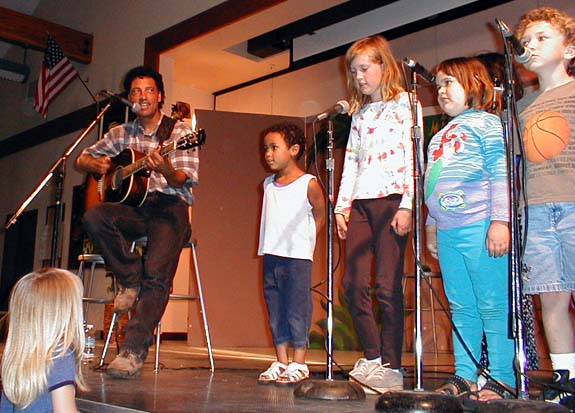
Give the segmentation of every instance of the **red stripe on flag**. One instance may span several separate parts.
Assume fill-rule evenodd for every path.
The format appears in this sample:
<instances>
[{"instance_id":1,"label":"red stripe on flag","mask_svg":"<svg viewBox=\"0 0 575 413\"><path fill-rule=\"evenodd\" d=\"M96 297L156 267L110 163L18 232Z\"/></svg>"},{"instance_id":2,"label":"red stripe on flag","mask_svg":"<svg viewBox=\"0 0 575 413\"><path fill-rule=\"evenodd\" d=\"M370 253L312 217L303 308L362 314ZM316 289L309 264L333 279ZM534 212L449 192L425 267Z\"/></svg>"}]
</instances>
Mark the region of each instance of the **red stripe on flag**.
<instances>
[{"instance_id":1,"label":"red stripe on flag","mask_svg":"<svg viewBox=\"0 0 575 413\"><path fill-rule=\"evenodd\" d=\"M49 36L41 71L38 82L35 99L34 108L37 111L45 118L49 104L60 94L60 92L79 74L74 67L64 54L53 38Z\"/></svg>"}]
</instances>

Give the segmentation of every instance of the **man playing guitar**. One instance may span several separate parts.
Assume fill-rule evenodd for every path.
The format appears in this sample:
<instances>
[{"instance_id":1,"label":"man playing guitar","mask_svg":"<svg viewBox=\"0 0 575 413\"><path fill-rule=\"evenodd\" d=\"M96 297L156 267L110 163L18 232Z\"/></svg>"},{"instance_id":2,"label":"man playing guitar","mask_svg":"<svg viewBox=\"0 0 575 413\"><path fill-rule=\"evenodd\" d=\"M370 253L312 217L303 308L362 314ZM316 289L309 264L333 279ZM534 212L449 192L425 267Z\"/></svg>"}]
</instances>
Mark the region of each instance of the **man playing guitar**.
<instances>
[{"instance_id":1,"label":"man playing guitar","mask_svg":"<svg viewBox=\"0 0 575 413\"><path fill-rule=\"evenodd\" d=\"M172 120L160 112L165 98L162 76L150 67L140 66L130 70L125 76L123 87L131 103L138 103L140 109L135 120L113 128L100 140L82 151L75 162L76 169L82 172L105 175L116 167L115 161L117 156L127 150L146 155L141 160L145 174L149 176L143 199L134 206L120 198L117 202L106 202L88 209L83 218L83 224L88 235L105 259L108 269L112 271L121 286L113 305L117 313L127 312L136 305L135 314L125 327L125 340L119 354L108 366L107 373L116 378L132 378L138 376L153 340L153 332L166 307L181 250L190 237L191 231L188 215L188 206L193 203L192 187L198 184L199 157L197 148L170 151L166 155L165 147L194 133L186 123ZM143 236L147 236L147 252L144 260L135 252L130 251L130 242Z\"/></svg>"}]
</instances>

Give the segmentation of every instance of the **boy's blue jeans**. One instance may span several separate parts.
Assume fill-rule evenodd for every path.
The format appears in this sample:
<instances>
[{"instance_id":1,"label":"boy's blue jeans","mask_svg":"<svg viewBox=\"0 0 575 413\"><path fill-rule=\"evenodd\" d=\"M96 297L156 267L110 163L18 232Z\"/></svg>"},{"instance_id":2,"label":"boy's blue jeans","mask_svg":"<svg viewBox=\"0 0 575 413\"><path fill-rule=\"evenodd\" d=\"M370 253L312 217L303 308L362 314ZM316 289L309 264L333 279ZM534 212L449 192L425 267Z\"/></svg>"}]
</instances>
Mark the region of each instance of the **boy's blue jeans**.
<instances>
[{"instance_id":1,"label":"boy's blue jeans","mask_svg":"<svg viewBox=\"0 0 575 413\"><path fill-rule=\"evenodd\" d=\"M488 219L473 224L458 228L437 231L439 259L445 292L450 304L453 321L475 360L479 361L481 353L482 332L486 334L490 374L497 380L515 387L515 377L513 368L514 354L514 342L510 334L509 284L508 255L498 258L489 257L486 245L486 236L490 223ZM478 374L477 367L454 331L453 340L456 374L475 383Z\"/></svg>"},{"instance_id":2,"label":"boy's blue jeans","mask_svg":"<svg viewBox=\"0 0 575 413\"><path fill-rule=\"evenodd\" d=\"M266 254L264 258L264 264L263 283L265 300L267 305L270 326L275 346L288 343L297 349L307 348L312 313L311 286L312 260L289 258Z\"/></svg>"}]
</instances>

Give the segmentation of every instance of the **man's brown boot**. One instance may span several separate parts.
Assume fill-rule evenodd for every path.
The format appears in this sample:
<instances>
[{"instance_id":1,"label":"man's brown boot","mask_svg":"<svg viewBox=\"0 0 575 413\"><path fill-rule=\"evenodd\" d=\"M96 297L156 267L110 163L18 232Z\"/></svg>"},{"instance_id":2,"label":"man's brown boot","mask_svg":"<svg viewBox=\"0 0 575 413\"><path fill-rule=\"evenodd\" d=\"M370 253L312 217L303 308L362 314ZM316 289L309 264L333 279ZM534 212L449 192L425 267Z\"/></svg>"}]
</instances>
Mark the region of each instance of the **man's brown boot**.
<instances>
[{"instance_id":1,"label":"man's brown boot","mask_svg":"<svg viewBox=\"0 0 575 413\"><path fill-rule=\"evenodd\" d=\"M125 350L120 353L107 367L106 372L109 376L122 379L132 379L138 377L144 362L135 354Z\"/></svg>"},{"instance_id":2,"label":"man's brown boot","mask_svg":"<svg viewBox=\"0 0 575 413\"><path fill-rule=\"evenodd\" d=\"M114 299L114 311L119 314L127 312L134 307L139 294L140 288L138 287L134 287L128 288L120 287L119 291Z\"/></svg>"}]
</instances>

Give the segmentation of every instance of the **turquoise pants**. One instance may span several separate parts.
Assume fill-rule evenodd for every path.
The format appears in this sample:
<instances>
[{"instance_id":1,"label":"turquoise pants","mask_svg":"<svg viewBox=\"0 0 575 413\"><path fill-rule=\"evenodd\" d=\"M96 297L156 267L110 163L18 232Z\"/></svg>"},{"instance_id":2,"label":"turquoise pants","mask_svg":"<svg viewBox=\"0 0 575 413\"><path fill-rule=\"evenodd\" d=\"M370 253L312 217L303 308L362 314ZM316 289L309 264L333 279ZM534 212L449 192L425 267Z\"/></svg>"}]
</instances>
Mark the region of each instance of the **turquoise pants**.
<instances>
[{"instance_id":1,"label":"turquoise pants","mask_svg":"<svg viewBox=\"0 0 575 413\"><path fill-rule=\"evenodd\" d=\"M468 349L476 360L480 360L482 336L485 331L488 351L489 370L494 379L515 387L515 376L513 367L514 353L514 343L510 333L509 282L508 259L507 255L499 258L490 257L486 247L486 236L490 221L485 220L467 226L446 230L438 230L438 251L445 292L450 304L452 319ZM454 331L453 340L456 374L470 381L476 381L478 374L477 367Z\"/></svg>"}]
</instances>

